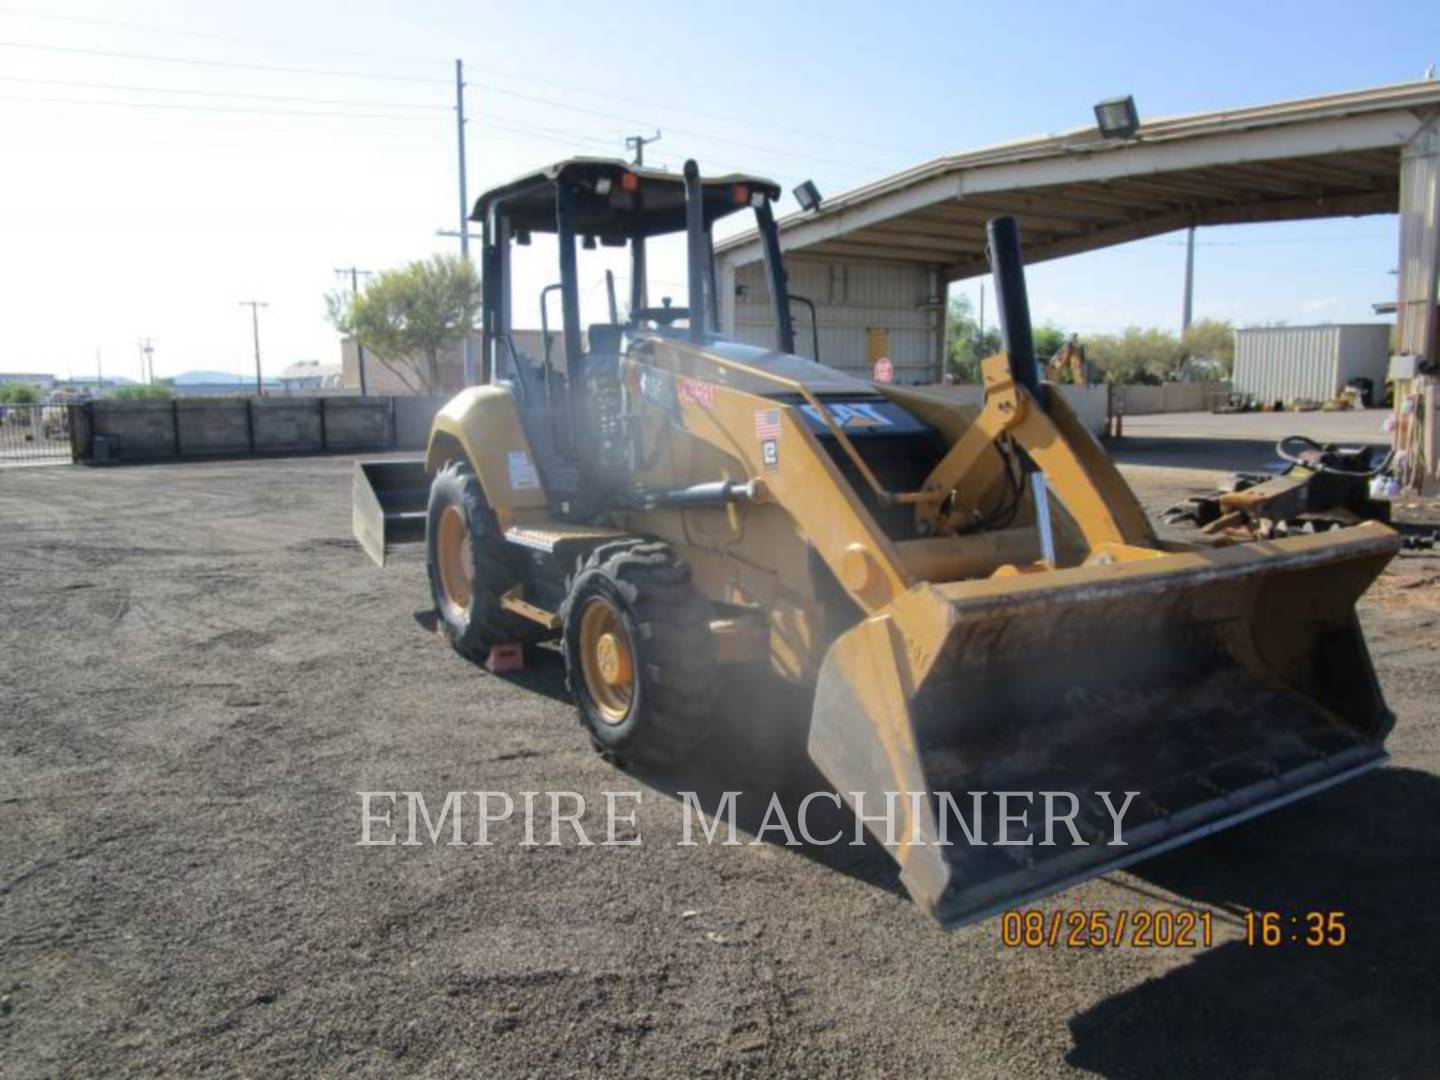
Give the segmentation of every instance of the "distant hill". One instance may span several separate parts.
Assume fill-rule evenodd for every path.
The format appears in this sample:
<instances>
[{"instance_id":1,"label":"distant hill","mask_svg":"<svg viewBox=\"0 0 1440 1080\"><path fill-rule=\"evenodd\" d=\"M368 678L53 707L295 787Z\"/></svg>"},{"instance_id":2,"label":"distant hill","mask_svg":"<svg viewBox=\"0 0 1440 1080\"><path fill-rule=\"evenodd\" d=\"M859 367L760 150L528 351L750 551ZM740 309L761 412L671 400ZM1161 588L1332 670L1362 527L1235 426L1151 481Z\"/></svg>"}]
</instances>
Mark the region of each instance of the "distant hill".
<instances>
[{"instance_id":1,"label":"distant hill","mask_svg":"<svg viewBox=\"0 0 1440 1080\"><path fill-rule=\"evenodd\" d=\"M96 375L79 375L70 379L57 379L56 386L89 386L93 387L96 383ZM103 381L106 387L117 386L115 387L137 385L135 380L122 376L114 376L102 373Z\"/></svg>"},{"instance_id":2,"label":"distant hill","mask_svg":"<svg viewBox=\"0 0 1440 1080\"><path fill-rule=\"evenodd\" d=\"M254 386L254 375L243 375L229 372L198 370L183 372L173 377L172 382L177 387L206 385L211 386ZM269 386L277 381L267 376L263 382Z\"/></svg>"}]
</instances>

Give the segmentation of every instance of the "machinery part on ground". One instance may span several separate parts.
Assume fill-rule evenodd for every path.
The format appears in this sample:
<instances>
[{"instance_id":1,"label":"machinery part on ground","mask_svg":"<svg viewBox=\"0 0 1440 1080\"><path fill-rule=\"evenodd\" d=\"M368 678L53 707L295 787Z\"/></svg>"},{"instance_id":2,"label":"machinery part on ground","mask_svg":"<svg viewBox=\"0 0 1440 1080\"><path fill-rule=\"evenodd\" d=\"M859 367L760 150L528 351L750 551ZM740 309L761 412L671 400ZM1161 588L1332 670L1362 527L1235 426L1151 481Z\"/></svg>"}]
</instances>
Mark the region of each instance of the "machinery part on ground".
<instances>
[{"instance_id":1,"label":"machinery part on ground","mask_svg":"<svg viewBox=\"0 0 1440 1080\"><path fill-rule=\"evenodd\" d=\"M1440 531L1433 528L1409 528L1402 526L1401 530L1403 549L1413 551L1432 551L1440 541Z\"/></svg>"},{"instance_id":2,"label":"machinery part on ground","mask_svg":"<svg viewBox=\"0 0 1440 1080\"><path fill-rule=\"evenodd\" d=\"M423 461L415 460L355 462L352 484L352 531L363 549L377 565L384 566L390 546L421 540L424 535L430 480Z\"/></svg>"},{"instance_id":3,"label":"machinery part on ground","mask_svg":"<svg viewBox=\"0 0 1440 1080\"><path fill-rule=\"evenodd\" d=\"M426 524L427 570L439 628L458 653L477 663L483 662L492 646L541 640L542 630L538 624L515 614L502 606L503 597L520 580L515 550L505 542L472 467L454 459L438 470L430 487Z\"/></svg>"},{"instance_id":4,"label":"machinery part on ground","mask_svg":"<svg viewBox=\"0 0 1440 1080\"><path fill-rule=\"evenodd\" d=\"M636 538L602 544L577 566L561 611L567 683L576 701L580 721L598 752L621 764L635 762L658 767L678 763L711 732L720 671L710 630L711 606L693 588L689 569L666 544Z\"/></svg>"},{"instance_id":5,"label":"machinery part on ground","mask_svg":"<svg viewBox=\"0 0 1440 1080\"><path fill-rule=\"evenodd\" d=\"M1235 473L1222 488L1209 494L1190 497L1166 509L1162 516L1169 524L1192 523L1218 542L1242 542L1324 531L1354 525L1366 520L1389 522L1391 503L1371 496L1370 480L1388 470L1394 457L1372 446L1348 447L1320 443L1304 435L1290 435L1276 443L1276 455L1290 464L1282 474Z\"/></svg>"},{"instance_id":6,"label":"machinery part on ground","mask_svg":"<svg viewBox=\"0 0 1440 1080\"><path fill-rule=\"evenodd\" d=\"M615 758L678 765L726 718L712 714L725 666L761 659L791 684L813 689L807 753L896 861L915 903L949 926L1184 843L1380 764L1390 720L1354 616L1355 601L1401 546L1396 533L1378 524L1213 549L1162 542L1117 468L1059 394L1042 383L1033 349L1018 228L1007 218L987 226L1006 351L981 361L985 398L978 411L938 391L857 380L795 354L787 278L772 208L779 187L755 176L703 177L691 162L681 176L613 161L576 158L482 194L472 217L483 225L485 386L466 389L437 413L424 466L440 485L452 459L468 462L475 504L487 508L470 534L507 549L485 604L543 636L562 631L571 689L596 746ZM643 280L646 241L683 233L690 276L686 308L633 309L622 323L582 324L579 249L585 239L631 248L632 275ZM1100 841L1093 797L1076 808L1077 844L1046 845L1026 817L980 827L970 843L936 844L973 803L999 791L1135 795L1123 847ZM719 327L711 229L719 219L753 208L775 334L771 349L730 340ZM541 366L515 349L509 313L511 244L547 233L556 239L565 363ZM1294 464L1315 485L1366 480ZM890 792L899 799L891 831L873 816Z\"/></svg>"},{"instance_id":7,"label":"machinery part on ground","mask_svg":"<svg viewBox=\"0 0 1440 1080\"><path fill-rule=\"evenodd\" d=\"M1290 435L1278 440L1275 449L1276 455L1288 462L1308 469L1313 472L1348 477L1372 478L1386 471L1393 461L1393 452L1386 453L1378 462L1374 460L1376 448L1367 446L1342 448L1335 444L1323 444L1305 435ZM1306 448L1298 452L1290 448L1296 443Z\"/></svg>"}]
</instances>

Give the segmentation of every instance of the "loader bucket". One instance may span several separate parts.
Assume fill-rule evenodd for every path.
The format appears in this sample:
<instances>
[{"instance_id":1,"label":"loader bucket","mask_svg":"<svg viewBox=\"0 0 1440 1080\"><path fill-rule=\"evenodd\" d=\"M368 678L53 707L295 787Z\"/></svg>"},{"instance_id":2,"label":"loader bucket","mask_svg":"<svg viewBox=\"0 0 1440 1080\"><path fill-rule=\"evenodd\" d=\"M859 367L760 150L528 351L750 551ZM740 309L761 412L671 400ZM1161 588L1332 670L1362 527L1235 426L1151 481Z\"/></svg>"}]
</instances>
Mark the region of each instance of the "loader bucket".
<instances>
[{"instance_id":1,"label":"loader bucket","mask_svg":"<svg viewBox=\"0 0 1440 1080\"><path fill-rule=\"evenodd\" d=\"M810 757L854 809L861 791L866 817L884 809L887 791L899 792L895 843L887 846L914 901L947 926L960 925L1180 845L1352 777L1385 761L1383 741L1394 721L1381 696L1353 605L1398 549L1399 538L1383 526L1369 525L1318 535L1117 563L946 584L921 584L836 640L821 666L809 740ZM1054 792L1075 795L1077 844L1063 821L1046 821L1049 805L1064 817L1070 801ZM1101 791L1117 812L1134 791L1119 838ZM998 792L1007 795L1009 818L1002 828ZM884 842L880 823L865 822L873 837Z\"/></svg>"},{"instance_id":2,"label":"loader bucket","mask_svg":"<svg viewBox=\"0 0 1440 1080\"><path fill-rule=\"evenodd\" d=\"M395 461L357 462L354 469L352 499L352 531L363 549L379 565L384 565L388 548L398 543L418 541L424 538L429 489L424 460L399 460Z\"/></svg>"}]
</instances>

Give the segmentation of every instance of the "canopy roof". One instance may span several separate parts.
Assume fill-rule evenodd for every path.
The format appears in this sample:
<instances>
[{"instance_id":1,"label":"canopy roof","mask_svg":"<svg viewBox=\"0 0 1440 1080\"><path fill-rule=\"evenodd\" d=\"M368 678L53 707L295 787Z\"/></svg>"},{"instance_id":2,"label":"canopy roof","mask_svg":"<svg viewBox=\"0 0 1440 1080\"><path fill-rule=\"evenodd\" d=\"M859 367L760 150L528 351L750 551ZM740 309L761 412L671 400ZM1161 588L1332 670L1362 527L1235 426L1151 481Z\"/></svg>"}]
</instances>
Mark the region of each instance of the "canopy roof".
<instances>
[{"instance_id":1,"label":"canopy roof","mask_svg":"<svg viewBox=\"0 0 1440 1080\"><path fill-rule=\"evenodd\" d=\"M678 232L686 229L684 176L667 171L637 167L618 159L572 158L534 171L484 193L476 202L470 220L483 221L492 205L508 219L514 229L536 232L556 232L556 184L562 179L575 187L575 232L617 242L636 237ZM774 182L749 175L732 174L701 178L706 225L750 205L750 196L759 191L774 201L781 193Z\"/></svg>"},{"instance_id":2,"label":"canopy roof","mask_svg":"<svg viewBox=\"0 0 1440 1080\"><path fill-rule=\"evenodd\" d=\"M1027 262L1072 255L1185 227L1396 212L1398 205L1401 148L1440 112L1440 81L1428 80L1286 102L1146 121L1130 139L1106 139L1093 127L948 155L827 200L815 214L792 214L778 222L782 249L797 255L924 264L953 280L986 272L984 222L1000 214L1014 215L1021 225ZM717 253L734 266L759 260L762 251L754 231L717 243Z\"/></svg>"}]
</instances>

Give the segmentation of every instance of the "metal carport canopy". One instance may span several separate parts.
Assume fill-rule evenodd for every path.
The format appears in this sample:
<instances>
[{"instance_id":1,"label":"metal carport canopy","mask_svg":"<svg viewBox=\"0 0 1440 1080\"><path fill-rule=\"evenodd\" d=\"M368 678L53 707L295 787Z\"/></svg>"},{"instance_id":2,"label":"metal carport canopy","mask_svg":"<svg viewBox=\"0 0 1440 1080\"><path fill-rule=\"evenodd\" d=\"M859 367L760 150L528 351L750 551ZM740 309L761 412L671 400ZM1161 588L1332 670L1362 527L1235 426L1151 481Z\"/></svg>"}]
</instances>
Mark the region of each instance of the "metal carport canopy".
<instances>
[{"instance_id":1,"label":"metal carport canopy","mask_svg":"<svg viewBox=\"0 0 1440 1080\"><path fill-rule=\"evenodd\" d=\"M1107 140L1093 127L943 157L830 199L815 213L796 213L781 220L781 248L796 255L902 262L936 268L949 281L985 273L984 224L989 218L1008 213L1020 220L1027 262L1072 255L1187 227L1398 212L1401 150L1440 110L1440 82L1430 80L1275 104L1147 121L1130 140ZM760 244L753 230L716 244L723 263L732 268L761 259Z\"/></svg>"}]
</instances>

